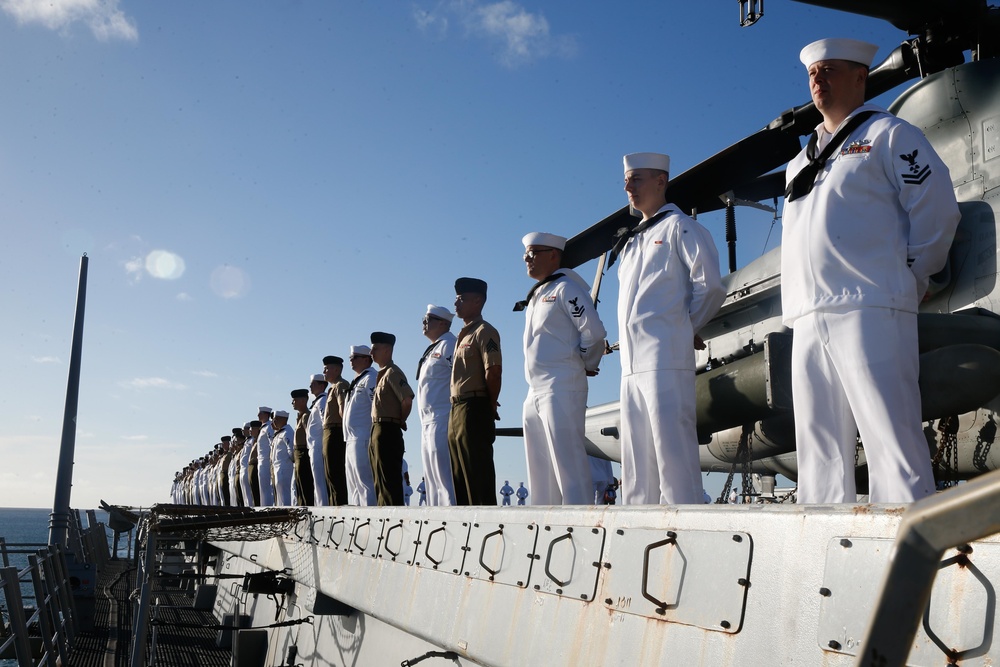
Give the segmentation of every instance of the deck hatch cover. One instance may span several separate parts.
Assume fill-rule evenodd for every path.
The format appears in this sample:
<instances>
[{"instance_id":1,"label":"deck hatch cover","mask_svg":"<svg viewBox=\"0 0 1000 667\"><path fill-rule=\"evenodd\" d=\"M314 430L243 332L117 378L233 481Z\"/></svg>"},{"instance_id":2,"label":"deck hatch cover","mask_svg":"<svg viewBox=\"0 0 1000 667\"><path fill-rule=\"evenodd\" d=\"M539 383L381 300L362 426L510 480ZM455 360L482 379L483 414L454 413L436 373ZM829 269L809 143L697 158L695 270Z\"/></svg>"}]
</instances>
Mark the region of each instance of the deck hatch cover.
<instances>
[{"instance_id":1,"label":"deck hatch cover","mask_svg":"<svg viewBox=\"0 0 1000 667\"><path fill-rule=\"evenodd\" d=\"M742 627L752 559L752 537L747 533L723 531L644 529L616 529L609 538L604 584L599 594L605 606L616 611L728 633L736 633Z\"/></svg>"},{"instance_id":2,"label":"deck hatch cover","mask_svg":"<svg viewBox=\"0 0 1000 667\"><path fill-rule=\"evenodd\" d=\"M470 523L461 521L423 520L414 560L416 566L454 574L461 574L470 532Z\"/></svg>"},{"instance_id":3,"label":"deck hatch cover","mask_svg":"<svg viewBox=\"0 0 1000 667\"><path fill-rule=\"evenodd\" d=\"M963 666L989 665L991 637L1000 636L994 582L1000 580L1000 544L974 543L966 555L952 548L945 553L932 589L930 602L907 661L911 667L934 667L947 663L946 650L951 650ZM837 537L829 541L822 586L815 594L821 597L817 641L824 651L856 655L863 637L893 545L892 539Z\"/></svg>"},{"instance_id":4,"label":"deck hatch cover","mask_svg":"<svg viewBox=\"0 0 1000 667\"><path fill-rule=\"evenodd\" d=\"M420 539L421 521L414 519L386 519L380 541L378 557L389 561L404 563L408 565L413 564L416 549Z\"/></svg>"},{"instance_id":5,"label":"deck hatch cover","mask_svg":"<svg viewBox=\"0 0 1000 667\"><path fill-rule=\"evenodd\" d=\"M535 591L590 602L595 596L603 553L606 529L602 527L555 525L543 525L539 527L529 585Z\"/></svg>"},{"instance_id":6,"label":"deck hatch cover","mask_svg":"<svg viewBox=\"0 0 1000 667\"><path fill-rule=\"evenodd\" d=\"M486 581L520 587L527 587L534 562L533 558L538 532L536 524L513 523L509 522L499 523L477 522L471 526L469 545L465 560L464 573L468 576Z\"/></svg>"}]
</instances>

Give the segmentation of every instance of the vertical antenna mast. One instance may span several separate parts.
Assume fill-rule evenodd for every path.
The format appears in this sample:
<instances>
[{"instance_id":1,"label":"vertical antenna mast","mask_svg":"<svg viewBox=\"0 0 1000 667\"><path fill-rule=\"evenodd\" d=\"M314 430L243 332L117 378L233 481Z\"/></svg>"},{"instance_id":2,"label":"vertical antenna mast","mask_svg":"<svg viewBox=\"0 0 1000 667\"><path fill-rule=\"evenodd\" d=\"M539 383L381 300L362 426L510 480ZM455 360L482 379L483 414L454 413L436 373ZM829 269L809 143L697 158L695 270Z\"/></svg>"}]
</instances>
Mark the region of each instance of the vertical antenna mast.
<instances>
[{"instance_id":1,"label":"vertical antenna mast","mask_svg":"<svg viewBox=\"0 0 1000 667\"><path fill-rule=\"evenodd\" d=\"M50 522L48 544L66 546L70 506L75 446L84 318L86 294L88 258L85 253L81 259L76 309L65 406L55 492Z\"/></svg>"}]
</instances>

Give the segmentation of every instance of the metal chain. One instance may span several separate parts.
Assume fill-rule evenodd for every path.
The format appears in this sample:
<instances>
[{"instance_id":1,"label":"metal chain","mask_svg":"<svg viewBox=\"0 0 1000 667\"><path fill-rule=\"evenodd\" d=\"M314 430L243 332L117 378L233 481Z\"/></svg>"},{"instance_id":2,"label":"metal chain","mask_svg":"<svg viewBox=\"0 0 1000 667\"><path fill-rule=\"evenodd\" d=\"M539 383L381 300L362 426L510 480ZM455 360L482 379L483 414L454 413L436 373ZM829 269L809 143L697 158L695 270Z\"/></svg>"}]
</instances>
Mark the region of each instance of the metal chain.
<instances>
[{"instance_id":1,"label":"metal chain","mask_svg":"<svg viewBox=\"0 0 1000 667\"><path fill-rule=\"evenodd\" d=\"M757 495L753 482L751 469L752 453L752 444L754 436L753 424L743 426L743 431L741 435L741 443L742 447L738 450L738 457L742 451L742 472L743 494L744 498ZM752 490L748 493L748 489Z\"/></svg>"},{"instance_id":2,"label":"metal chain","mask_svg":"<svg viewBox=\"0 0 1000 667\"><path fill-rule=\"evenodd\" d=\"M997 429L997 425L991 414L985 422L979 432L973 454L973 465L977 470L984 471L988 469L988 461L991 448L995 440Z\"/></svg>"},{"instance_id":3,"label":"metal chain","mask_svg":"<svg viewBox=\"0 0 1000 667\"><path fill-rule=\"evenodd\" d=\"M743 490L746 495L748 487L752 487L751 461L752 450L753 424L744 425L737 449L736 458L732 464L720 496L716 499L715 504L727 504L738 464L741 468L741 474L743 481Z\"/></svg>"},{"instance_id":4,"label":"metal chain","mask_svg":"<svg viewBox=\"0 0 1000 667\"><path fill-rule=\"evenodd\" d=\"M957 434L959 426L959 421L957 415L943 418L939 421L937 429L941 436L938 448L932 460L932 467L940 470L944 478L940 484L940 488L947 488L957 484L958 452L957 441Z\"/></svg>"}]
</instances>

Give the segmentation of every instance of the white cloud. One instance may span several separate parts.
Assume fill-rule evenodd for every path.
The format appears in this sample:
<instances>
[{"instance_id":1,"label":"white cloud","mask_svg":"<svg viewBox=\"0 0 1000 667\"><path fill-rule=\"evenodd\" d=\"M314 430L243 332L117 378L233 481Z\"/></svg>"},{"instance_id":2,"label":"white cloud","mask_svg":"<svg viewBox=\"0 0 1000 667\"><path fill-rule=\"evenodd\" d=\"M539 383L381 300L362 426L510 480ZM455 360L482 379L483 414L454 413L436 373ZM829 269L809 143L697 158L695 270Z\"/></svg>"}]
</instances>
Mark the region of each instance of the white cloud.
<instances>
[{"instance_id":1,"label":"white cloud","mask_svg":"<svg viewBox=\"0 0 1000 667\"><path fill-rule=\"evenodd\" d=\"M143 441L148 440L149 436L147 435L135 435L131 436L121 436L121 440L132 441Z\"/></svg>"},{"instance_id":2,"label":"white cloud","mask_svg":"<svg viewBox=\"0 0 1000 667\"><path fill-rule=\"evenodd\" d=\"M176 300L183 302L189 302L194 300L192 296L185 292L177 293Z\"/></svg>"},{"instance_id":3,"label":"white cloud","mask_svg":"<svg viewBox=\"0 0 1000 667\"><path fill-rule=\"evenodd\" d=\"M548 21L543 14L529 11L513 0L502 0L495 2L483 2L479 0L453 0L440 3L434 11L414 8L413 16L418 28L427 33L432 33L442 38L446 35L449 24L449 15L455 17L466 29L469 36L485 38L500 45L497 56L501 63L509 67L514 67L552 56L567 58L573 56L577 50L575 37L553 35Z\"/></svg>"},{"instance_id":4,"label":"white cloud","mask_svg":"<svg viewBox=\"0 0 1000 667\"><path fill-rule=\"evenodd\" d=\"M124 262L124 267L127 275L131 282L138 282L143 277L145 268L145 259L141 257L134 257Z\"/></svg>"},{"instance_id":5,"label":"white cloud","mask_svg":"<svg viewBox=\"0 0 1000 667\"><path fill-rule=\"evenodd\" d=\"M0 9L13 17L21 24L37 23L51 30L68 30L73 23L84 23L99 41L118 39L134 42L138 40L138 31L134 21L126 16L119 8L119 0L0 0Z\"/></svg>"},{"instance_id":6,"label":"white cloud","mask_svg":"<svg viewBox=\"0 0 1000 667\"><path fill-rule=\"evenodd\" d=\"M58 357L50 356L44 356L40 357L32 356L31 361L42 364L49 364L47 363L58 364L62 362Z\"/></svg>"},{"instance_id":7,"label":"white cloud","mask_svg":"<svg viewBox=\"0 0 1000 667\"><path fill-rule=\"evenodd\" d=\"M131 380L123 381L118 384L123 387L140 390L147 389L166 389L181 390L186 389L186 386L180 383L176 383L159 377L150 377L148 378L135 378Z\"/></svg>"},{"instance_id":8,"label":"white cloud","mask_svg":"<svg viewBox=\"0 0 1000 667\"><path fill-rule=\"evenodd\" d=\"M210 371L201 370L203 371L192 371L193 374L200 377L210 378L214 378L218 377L218 374Z\"/></svg>"}]
</instances>

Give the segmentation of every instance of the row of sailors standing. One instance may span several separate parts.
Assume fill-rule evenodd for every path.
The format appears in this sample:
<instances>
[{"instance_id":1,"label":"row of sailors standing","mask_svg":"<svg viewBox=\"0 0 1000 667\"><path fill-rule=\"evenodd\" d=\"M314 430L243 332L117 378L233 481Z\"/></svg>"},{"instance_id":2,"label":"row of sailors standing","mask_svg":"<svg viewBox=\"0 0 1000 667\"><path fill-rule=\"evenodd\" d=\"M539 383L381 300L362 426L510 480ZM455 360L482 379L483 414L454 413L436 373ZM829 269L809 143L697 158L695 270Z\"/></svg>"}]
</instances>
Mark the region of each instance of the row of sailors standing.
<instances>
[{"instance_id":1,"label":"row of sailors standing","mask_svg":"<svg viewBox=\"0 0 1000 667\"><path fill-rule=\"evenodd\" d=\"M171 496L176 503L212 505L278 506L293 505L404 505L405 471L403 432L415 398L421 423L421 451L428 505L493 504L494 481L493 454L497 398L500 390L500 334L480 317L488 288L483 280L462 277L456 281L456 311L465 323L459 338L449 331L455 315L442 306L429 305L422 321L424 335L431 341L418 363L416 393L410 387L405 374L391 359L396 336L382 332L371 333L371 345L351 346L349 362L356 376L349 384L342 376L344 360L332 355L323 358L324 372L310 377L310 388L291 391L292 406L298 415L292 426L288 412L260 405L258 419L234 430L207 456L197 460L176 476Z\"/></svg>"}]
</instances>

